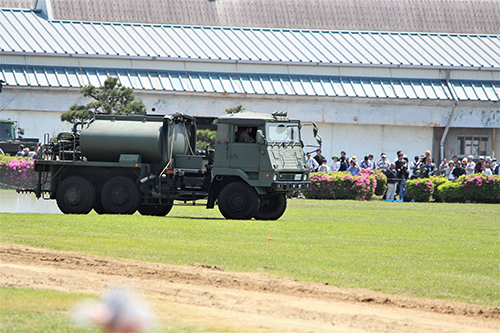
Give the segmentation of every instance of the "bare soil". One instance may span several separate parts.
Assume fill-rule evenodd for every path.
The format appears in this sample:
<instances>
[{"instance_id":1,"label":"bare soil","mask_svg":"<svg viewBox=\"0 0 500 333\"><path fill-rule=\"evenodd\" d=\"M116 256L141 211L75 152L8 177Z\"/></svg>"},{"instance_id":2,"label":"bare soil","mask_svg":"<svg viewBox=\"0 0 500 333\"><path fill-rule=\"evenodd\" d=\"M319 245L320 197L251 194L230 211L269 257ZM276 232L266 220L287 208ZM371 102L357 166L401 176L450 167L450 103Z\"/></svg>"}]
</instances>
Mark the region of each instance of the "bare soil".
<instances>
[{"instance_id":1,"label":"bare soil","mask_svg":"<svg viewBox=\"0 0 500 333\"><path fill-rule=\"evenodd\" d=\"M189 266L178 266L85 255L76 253L52 251L22 246L0 244L0 285L23 288L36 288L66 292L99 294L105 286L124 285L130 286L148 300L162 322L190 325L213 331L236 332L484 332L500 332L500 308L437 300L388 295L367 290L342 288L316 283L304 283L288 279L281 279L264 274L226 272L217 268L196 264Z\"/></svg>"}]
</instances>

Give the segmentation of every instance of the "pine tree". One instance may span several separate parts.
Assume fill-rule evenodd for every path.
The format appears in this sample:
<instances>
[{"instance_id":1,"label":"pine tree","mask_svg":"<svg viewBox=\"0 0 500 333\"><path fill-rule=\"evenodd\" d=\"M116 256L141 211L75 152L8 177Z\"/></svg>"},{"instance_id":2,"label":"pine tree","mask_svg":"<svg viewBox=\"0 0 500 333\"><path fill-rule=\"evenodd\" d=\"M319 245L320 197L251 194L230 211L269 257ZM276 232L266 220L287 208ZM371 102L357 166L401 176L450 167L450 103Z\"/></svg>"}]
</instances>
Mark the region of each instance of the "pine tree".
<instances>
[{"instance_id":1,"label":"pine tree","mask_svg":"<svg viewBox=\"0 0 500 333\"><path fill-rule=\"evenodd\" d=\"M79 105L75 104L70 107L69 111L65 112L61 115L61 121L66 121L73 124L78 122L85 121L92 118L92 113L124 115L133 114L146 114L146 107L142 101L135 101L133 94L133 89L125 87L114 77L108 77L102 86L98 88L91 85L85 86L80 91L85 97L89 97L96 100L86 105Z\"/></svg>"}]
</instances>

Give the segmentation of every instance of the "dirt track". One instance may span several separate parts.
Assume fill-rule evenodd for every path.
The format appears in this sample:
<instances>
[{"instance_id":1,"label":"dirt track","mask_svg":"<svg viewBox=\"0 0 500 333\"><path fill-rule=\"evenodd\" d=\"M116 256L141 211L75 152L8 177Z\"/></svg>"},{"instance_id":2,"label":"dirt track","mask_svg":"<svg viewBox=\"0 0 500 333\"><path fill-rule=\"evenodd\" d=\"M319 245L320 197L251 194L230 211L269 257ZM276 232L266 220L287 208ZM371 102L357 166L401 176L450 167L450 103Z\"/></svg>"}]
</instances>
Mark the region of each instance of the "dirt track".
<instances>
[{"instance_id":1,"label":"dirt track","mask_svg":"<svg viewBox=\"0 0 500 333\"><path fill-rule=\"evenodd\" d=\"M102 257L0 244L0 285L25 288L29 287L70 292L100 293L105 285L131 285L150 302L159 317L164 321L209 328L218 331L251 332L468 332L500 332L500 309L467 304L381 294L367 290L339 288L322 284L301 283L293 280L275 278L262 274L225 272L218 269L200 265L176 266Z\"/></svg>"}]
</instances>

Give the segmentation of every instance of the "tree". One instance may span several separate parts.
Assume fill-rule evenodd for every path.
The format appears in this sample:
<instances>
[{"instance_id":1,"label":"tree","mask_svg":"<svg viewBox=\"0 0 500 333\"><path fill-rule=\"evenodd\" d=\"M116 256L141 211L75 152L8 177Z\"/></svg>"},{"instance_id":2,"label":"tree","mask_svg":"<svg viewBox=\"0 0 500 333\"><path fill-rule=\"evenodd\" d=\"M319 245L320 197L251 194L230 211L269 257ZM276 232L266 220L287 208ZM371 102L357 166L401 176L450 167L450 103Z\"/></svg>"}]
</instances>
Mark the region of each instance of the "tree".
<instances>
[{"instance_id":1,"label":"tree","mask_svg":"<svg viewBox=\"0 0 500 333\"><path fill-rule=\"evenodd\" d=\"M238 105L238 106L234 108L230 108L226 109L225 110L226 113L229 114L239 113L245 110L246 109L241 106L243 105Z\"/></svg>"},{"instance_id":2,"label":"tree","mask_svg":"<svg viewBox=\"0 0 500 333\"><path fill-rule=\"evenodd\" d=\"M210 129L207 129L203 130L197 130L197 150L204 150L208 147L213 149L215 145L216 131L208 130Z\"/></svg>"},{"instance_id":3,"label":"tree","mask_svg":"<svg viewBox=\"0 0 500 333\"><path fill-rule=\"evenodd\" d=\"M61 121L66 121L74 124L74 123L87 120L91 118L93 113L124 115L133 114L146 114L146 107L142 101L135 101L133 94L133 89L125 87L118 82L118 78L112 77L108 77L102 86L98 88L91 85L81 88L80 92L86 97L90 97L96 101L83 105L79 105L75 104L70 107L69 111L65 112L61 115Z\"/></svg>"}]
</instances>

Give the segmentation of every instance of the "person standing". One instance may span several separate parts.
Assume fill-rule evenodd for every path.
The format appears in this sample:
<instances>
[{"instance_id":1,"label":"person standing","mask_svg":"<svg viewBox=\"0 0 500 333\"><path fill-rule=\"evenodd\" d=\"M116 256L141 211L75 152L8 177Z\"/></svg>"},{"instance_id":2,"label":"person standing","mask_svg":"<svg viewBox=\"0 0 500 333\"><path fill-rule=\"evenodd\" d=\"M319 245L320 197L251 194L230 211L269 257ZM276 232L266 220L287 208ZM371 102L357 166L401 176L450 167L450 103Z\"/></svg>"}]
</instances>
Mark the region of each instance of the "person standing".
<instances>
[{"instance_id":1,"label":"person standing","mask_svg":"<svg viewBox=\"0 0 500 333\"><path fill-rule=\"evenodd\" d=\"M369 153L368 158L371 164L371 169L374 170L376 169L376 164L374 160L373 161L374 157L371 153L370 155Z\"/></svg>"},{"instance_id":2,"label":"person standing","mask_svg":"<svg viewBox=\"0 0 500 333\"><path fill-rule=\"evenodd\" d=\"M317 171L319 172L323 172L328 173L330 172L330 170L327 164L326 160L324 160L322 164L318 167Z\"/></svg>"},{"instance_id":3,"label":"person standing","mask_svg":"<svg viewBox=\"0 0 500 333\"><path fill-rule=\"evenodd\" d=\"M453 161L449 161L451 162L448 162L448 166L445 172L445 177L449 180L454 181L455 179L454 173L453 173L455 169L455 163Z\"/></svg>"},{"instance_id":4,"label":"person standing","mask_svg":"<svg viewBox=\"0 0 500 333\"><path fill-rule=\"evenodd\" d=\"M483 167L485 160L484 156L480 156L479 159L478 163L476 163L474 171L474 173L481 173L482 169L483 170L482 166Z\"/></svg>"},{"instance_id":5,"label":"person standing","mask_svg":"<svg viewBox=\"0 0 500 333\"><path fill-rule=\"evenodd\" d=\"M492 172L490 168L490 165L487 161L482 167L482 173L486 174L487 175L492 175Z\"/></svg>"},{"instance_id":6,"label":"person standing","mask_svg":"<svg viewBox=\"0 0 500 333\"><path fill-rule=\"evenodd\" d=\"M447 168L448 166L448 162L446 156L444 159L443 157L441 164L439 165L438 172L439 176L444 176Z\"/></svg>"},{"instance_id":7,"label":"person standing","mask_svg":"<svg viewBox=\"0 0 500 333\"><path fill-rule=\"evenodd\" d=\"M359 174L360 168L357 164L356 158L354 156L352 159L351 157L350 165L347 171L351 173L351 175L356 176L360 175Z\"/></svg>"},{"instance_id":8,"label":"person standing","mask_svg":"<svg viewBox=\"0 0 500 333\"><path fill-rule=\"evenodd\" d=\"M398 183L398 187L397 192L399 196L399 200L403 200L404 192L405 190L406 180L408 177L408 168L407 163L404 159L404 154L400 151L398 158L398 159L395 164L395 166L397 173Z\"/></svg>"},{"instance_id":9,"label":"person standing","mask_svg":"<svg viewBox=\"0 0 500 333\"><path fill-rule=\"evenodd\" d=\"M500 164L497 164L495 168L494 168L492 173L495 175L500 175Z\"/></svg>"},{"instance_id":10,"label":"person standing","mask_svg":"<svg viewBox=\"0 0 500 333\"><path fill-rule=\"evenodd\" d=\"M434 176L437 169L435 164L433 162L432 157L428 156L430 157L427 157L426 162L421 168L420 178L429 178L430 176Z\"/></svg>"},{"instance_id":11,"label":"person standing","mask_svg":"<svg viewBox=\"0 0 500 333\"><path fill-rule=\"evenodd\" d=\"M467 158L463 158L461 162L456 164L454 169L452 172L455 178L456 179L457 179L461 176L466 174L466 170L465 170L467 163Z\"/></svg>"},{"instance_id":12,"label":"person standing","mask_svg":"<svg viewBox=\"0 0 500 333\"><path fill-rule=\"evenodd\" d=\"M306 162L308 169L312 172L316 171L319 166L318 162L313 158L311 158L311 154L309 153L307 153L306 156Z\"/></svg>"},{"instance_id":13,"label":"person standing","mask_svg":"<svg viewBox=\"0 0 500 333\"><path fill-rule=\"evenodd\" d=\"M470 154L467 158L467 164L465 170L467 175L469 175L474 174L475 170L475 162L473 160L473 156L471 155Z\"/></svg>"},{"instance_id":14,"label":"person standing","mask_svg":"<svg viewBox=\"0 0 500 333\"><path fill-rule=\"evenodd\" d=\"M381 160L377 162L377 169L378 169L382 172L384 172L388 170L390 166L390 164L387 160L387 157L384 153L381 157Z\"/></svg>"},{"instance_id":15,"label":"person standing","mask_svg":"<svg viewBox=\"0 0 500 333\"><path fill-rule=\"evenodd\" d=\"M415 156L413 161L409 164L409 179L413 179L415 174L415 179L416 177L415 171L418 171L420 166L420 160L419 156ZM417 173L418 175L418 172Z\"/></svg>"},{"instance_id":16,"label":"person standing","mask_svg":"<svg viewBox=\"0 0 500 333\"><path fill-rule=\"evenodd\" d=\"M314 158L320 167L321 165L322 167L323 162L326 162L326 158L320 153L322 153L321 149L317 149L316 152L316 156L314 156Z\"/></svg>"},{"instance_id":17,"label":"person standing","mask_svg":"<svg viewBox=\"0 0 500 333\"><path fill-rule=\"evenodd\" d=\"M385 172L385 174L387 178L387 183L386 200L389 201L394 201L395 191L396 193L397 178L397 174L396 167L395 163L391 163L389 167Z\"/></svg>"},{"instance_id":18,"label":"person standing","mask_svg":"<svg viewBox=\"0 0 500 333\"><path fill-rule=\"evenodd\" d=\"M332 158L333 161L332 162L330 166L331 172L337 172L340 168L340 163L339 159L337 155L334 155Z\"/></svg>"},{"instance_id":19,"label":"person standing","mask_svg":"<svg viewBox=\"0 0 500 333\"><path fill-rule=\"evenodd\" d=\"M360 167L364 169L372 169L371 161L369 160L369 156L365 156L363 162L361 162Z\"/></svg>"}]
</instances>

